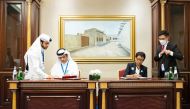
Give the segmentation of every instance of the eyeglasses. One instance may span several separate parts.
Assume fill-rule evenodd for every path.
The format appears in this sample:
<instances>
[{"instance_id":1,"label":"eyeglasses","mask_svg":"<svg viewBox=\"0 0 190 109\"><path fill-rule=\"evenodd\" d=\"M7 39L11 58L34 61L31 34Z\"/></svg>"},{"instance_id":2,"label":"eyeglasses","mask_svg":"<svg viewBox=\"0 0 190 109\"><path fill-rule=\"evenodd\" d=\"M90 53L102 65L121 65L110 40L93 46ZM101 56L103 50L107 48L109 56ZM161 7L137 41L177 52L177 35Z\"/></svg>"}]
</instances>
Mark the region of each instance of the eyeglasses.
<instances>
[{"instance_id":1,"label":"eyeglasses","mask_svg":"<svg viewBox=\"0 0 190 109\"><path fill-rule=\"evenodd\" d=\"M143 62L145 60L142 58L136 58L136 60Z\"/></svg>"}]
</instances>

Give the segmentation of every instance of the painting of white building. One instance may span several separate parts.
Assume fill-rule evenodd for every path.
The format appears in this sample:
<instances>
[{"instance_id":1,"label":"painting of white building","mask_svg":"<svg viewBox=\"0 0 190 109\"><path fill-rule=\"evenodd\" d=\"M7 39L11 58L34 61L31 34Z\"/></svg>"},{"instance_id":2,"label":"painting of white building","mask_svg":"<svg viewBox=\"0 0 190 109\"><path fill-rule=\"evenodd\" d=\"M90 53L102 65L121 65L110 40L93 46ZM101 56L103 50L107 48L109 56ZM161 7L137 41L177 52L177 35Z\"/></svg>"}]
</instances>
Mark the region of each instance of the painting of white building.
<instances>
[{"instance_id":1,"label":"painting of white building","mask_svg":"<svg viewBox=\"0 0 190 109\"><path fill-rule=\"evenodd\" d=\"M65 20L64 23L64 47L70 51L72 56L75 57L103 57L107 58L108 57L127 57L131 56L131 50L132 46L131 41L132 35L131 37L132 31L131 30L132 26L130 20Z\"/></svg>"}]
</instances>

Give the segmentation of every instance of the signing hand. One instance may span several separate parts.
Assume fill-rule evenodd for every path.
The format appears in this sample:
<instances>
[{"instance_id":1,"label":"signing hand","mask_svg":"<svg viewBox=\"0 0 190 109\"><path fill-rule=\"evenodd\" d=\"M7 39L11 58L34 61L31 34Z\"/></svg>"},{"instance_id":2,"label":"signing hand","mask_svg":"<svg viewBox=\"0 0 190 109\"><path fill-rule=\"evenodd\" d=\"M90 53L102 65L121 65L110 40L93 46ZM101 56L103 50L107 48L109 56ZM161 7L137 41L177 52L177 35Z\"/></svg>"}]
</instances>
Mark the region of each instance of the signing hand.
<instances>
[{"instance_id":1,"label":"signing hand","mask_svg":"<svg viewBox=\"0 0 190 109\"><path fill-rule=\"evenodd\" d=\"M48 74L47 79L53 79L53 76L49 75Z\"/></svg>"},{"instance_id":2,"label":"signing hand","mask_svg":"<svg viewBox=\"0 0 190 109\"><path fill-rule=\"evenodd\" d=\"M134 74L133 77L136 78L140 77L142 76L138 74Z\"/></svg>"}]
</instances>

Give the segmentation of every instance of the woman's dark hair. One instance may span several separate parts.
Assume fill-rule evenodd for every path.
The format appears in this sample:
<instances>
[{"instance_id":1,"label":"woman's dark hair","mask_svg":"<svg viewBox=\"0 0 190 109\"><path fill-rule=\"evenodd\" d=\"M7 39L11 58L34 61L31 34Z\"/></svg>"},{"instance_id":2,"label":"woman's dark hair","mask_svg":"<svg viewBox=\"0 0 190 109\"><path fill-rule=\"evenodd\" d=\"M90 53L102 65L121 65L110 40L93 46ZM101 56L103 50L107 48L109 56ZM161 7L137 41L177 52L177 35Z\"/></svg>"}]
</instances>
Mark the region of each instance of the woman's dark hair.
<instances>
[{"instance_id":1,"label":"woman's dark hair","mask_svg":"<svg viewBox=\"0 0 190 109\"><path fill-rule=\"evenodd\" d=\"M145 60L146 56L144 52L137 52L135 56L136 57L140 56L144 58Z\"/></svg>"},{"instance_id":2,"label":"woman's dark hair","mask_svg":"<svg viewBox=\"0 0 190 109\"><path fill-rule=\"evenodd\" d=\"M169 36L169 32L165 30L163 30L159 32L158 36L164 35L165 36Z\"/></svg>"}]
</instances>

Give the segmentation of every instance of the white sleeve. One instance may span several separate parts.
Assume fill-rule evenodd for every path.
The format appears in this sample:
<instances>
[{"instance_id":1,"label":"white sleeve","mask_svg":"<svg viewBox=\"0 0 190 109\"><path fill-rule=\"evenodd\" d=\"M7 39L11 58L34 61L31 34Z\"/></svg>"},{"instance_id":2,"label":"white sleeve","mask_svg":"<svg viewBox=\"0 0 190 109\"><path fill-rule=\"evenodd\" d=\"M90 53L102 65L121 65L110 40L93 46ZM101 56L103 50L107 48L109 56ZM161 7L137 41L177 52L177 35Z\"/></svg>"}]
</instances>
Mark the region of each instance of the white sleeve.
<instances>
[{"instance_id":1,"label":"white sleeve","mask_svg":"<svg viewBox=\"0 0 190 109\"><path fill-rule=\"evenodd\" d=\"M159 52L159 58L162 56Z\"/></svg>"},{"instance_id":2,"label":"white sleeve","mask_svg":"<svg viewBox=\"0 0 190 109\"><path fill-rule=\"evenodd\" d=\"M41 62L39 58L37 56L33 55L28 55L28 60L29 68L29 72L30 70L34 72L32 73L37 73L39 75L43 76L43 78L47 78L48 76L48 74L44 73L45 72L41 69L43 68L40 68L40 62Z\"/></svg>"},{"instance_id":3,"label":"white sleeve","mask_svg":"<svg viewBox=\"0 0 190 109\"><path fill-rule=\"evenodd\" d=\"M170 55L173 56L174 52L172 51L171 50Z\"/></svg>"},{"instance_id":4,"label":"white sleeve","mask_svg":"<svg viewBox=\"0 0 190 109\"><path fill-rule=\"evenodd\" d=\"M79 72L78 65L74 62L73 62L69 71L70 74L73 75L77 75L75 76L79 77Z\"/></svg>"},{"instance_id":5,"label":"white sleeve","mask_svg":"<svg viewBox=\"0 0 190 109\"><path fill-rule=\"evenodd\" d=\"M55 78L62 78L63 74L61 74L60 69L57 65L58 64L54 64L52 68L51 69L51 76L53 76Z\"/></svg>"}]
</instances>

